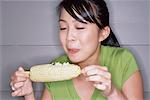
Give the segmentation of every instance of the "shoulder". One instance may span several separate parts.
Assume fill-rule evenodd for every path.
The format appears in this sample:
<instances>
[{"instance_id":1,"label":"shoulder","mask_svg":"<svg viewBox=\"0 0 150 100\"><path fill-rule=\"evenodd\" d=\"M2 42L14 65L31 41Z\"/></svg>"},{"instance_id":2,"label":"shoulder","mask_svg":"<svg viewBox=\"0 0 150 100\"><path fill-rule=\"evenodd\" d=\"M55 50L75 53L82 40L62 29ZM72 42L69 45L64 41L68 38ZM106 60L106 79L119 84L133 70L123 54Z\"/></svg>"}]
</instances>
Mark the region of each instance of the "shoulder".
<instances>
[{"instance_id":1,"label":"shoulder","mask_svg":"<svg viewBox=\"0 0 150 100\"><path fill-rule=\"evenodd\" d=\"M127 79L138 70L138 66L136 61L135 58L130 50L126 48L116 47L102 46L102 64L105 66L107 66L112 76L112 79L115 85L120 89L122 88L122 86Z\"/></svg>"},{"instance_id":2,"label":"shoulder","mask_svg":"<svg viewBox=\"0 0 150 100\"><path fill-rule=\"evenodd\" d=\"M116 69L118 65L119 68L123 68L123 69L127 67L129 67L129 65L131 65L135 67L137 67L137 63L135 58L131 51L130 50L126 48L116 47L102 46L101 56L102 64L105 65L112 66L113 69L115 67Z\"/></svg>"},{"instance_id":3,"label":"shoulder","mask_svg":"<svg viewBox=\"0 0 150 100\"><path fill-rule=\"evenodd\" d=\"M133 55L129 49L128 48L116 47L104 46L100 47L103 48L101 50L103 51L101 51L103 55L108 56L110 56L112 58L113 57L118 58L122 57L120 58L128 58L133 57Z\"/></svg>"}]
</instances>

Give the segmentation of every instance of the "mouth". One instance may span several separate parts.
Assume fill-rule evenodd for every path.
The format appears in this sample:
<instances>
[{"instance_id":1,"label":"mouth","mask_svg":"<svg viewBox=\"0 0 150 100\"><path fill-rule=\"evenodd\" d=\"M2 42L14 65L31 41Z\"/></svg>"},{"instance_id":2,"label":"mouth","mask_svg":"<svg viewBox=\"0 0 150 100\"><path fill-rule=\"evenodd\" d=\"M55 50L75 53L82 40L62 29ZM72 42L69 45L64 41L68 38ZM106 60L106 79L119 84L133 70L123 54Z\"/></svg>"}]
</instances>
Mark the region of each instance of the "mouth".
<instances>
[{"instance_id":1,"label":"mouth","mask_svg":"<svg viewBox=\"0 0 150 100\"><path fill-rule=\"evenodd\" d=\"M73 54L75 54L79 52L80 50L81 49L73 48L69 48L68 51L68 53L72 55Z\"/></svg>"}]
</instances>

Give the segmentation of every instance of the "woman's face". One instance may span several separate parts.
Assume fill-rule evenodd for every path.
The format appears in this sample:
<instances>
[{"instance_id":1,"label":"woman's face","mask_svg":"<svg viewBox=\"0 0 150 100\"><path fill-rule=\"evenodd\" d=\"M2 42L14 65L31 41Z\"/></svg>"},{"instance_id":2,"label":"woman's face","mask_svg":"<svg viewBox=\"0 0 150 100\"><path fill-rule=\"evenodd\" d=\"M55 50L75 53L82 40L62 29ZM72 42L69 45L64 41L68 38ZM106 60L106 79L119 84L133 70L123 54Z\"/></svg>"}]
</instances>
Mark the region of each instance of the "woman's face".
<instances>
[{"instance_id":1,"label":"woman's face","mask_svg":"<svg viewBox=\"0 0 150 100\"><path fill-rule=\"evenodd\" d=\"M100 31L96 24L85 21L87 23L82 23L76 20L70 15L69 14L65 9L62 9L61 12L60 21L59 19L60 30L59 35L60 33L60 39L63 47L70 60L75 63L78 63L90 60L91 59L96 56L99 50L97 50L99 45L99 37Z\"/></svg>"}]
</instances>

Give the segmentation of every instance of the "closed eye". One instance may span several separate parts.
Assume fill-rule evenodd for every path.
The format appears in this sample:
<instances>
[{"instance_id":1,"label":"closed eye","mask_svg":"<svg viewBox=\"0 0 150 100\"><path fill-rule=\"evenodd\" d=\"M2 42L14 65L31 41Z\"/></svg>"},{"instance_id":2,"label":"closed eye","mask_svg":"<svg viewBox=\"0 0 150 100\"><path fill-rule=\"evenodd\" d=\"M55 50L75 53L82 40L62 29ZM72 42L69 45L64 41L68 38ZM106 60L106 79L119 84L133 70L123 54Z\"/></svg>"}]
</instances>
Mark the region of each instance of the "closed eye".
<instances>
[{"instance_id":1,"label":"closed eye","mask_svg":"<svg viewBox=\"0 0 150 100\"><path fill-rule=\"evenodd\" d=\"M60 28L60 30L66 30L68 28Z\"/></svg>"},{"instance_id":2,"label":"closed eye","mask_svg":"<svg viewBox=\"0 0 150 100\"><path fill-rule=\"evenodd\" d=\"M77 27L76 29L80 30L85 29L84 27Z\"/></svg>"}]
</instances>

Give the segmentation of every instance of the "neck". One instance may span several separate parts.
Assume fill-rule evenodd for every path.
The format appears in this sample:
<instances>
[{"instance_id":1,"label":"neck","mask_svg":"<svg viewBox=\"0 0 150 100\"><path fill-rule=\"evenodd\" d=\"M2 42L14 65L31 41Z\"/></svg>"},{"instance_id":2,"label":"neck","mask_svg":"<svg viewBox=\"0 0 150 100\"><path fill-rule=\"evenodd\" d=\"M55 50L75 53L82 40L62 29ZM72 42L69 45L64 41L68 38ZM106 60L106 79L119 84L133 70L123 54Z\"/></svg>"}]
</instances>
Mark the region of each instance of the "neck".
<instances>
[{"instance_id":1,"label":"neck","mask_svg":"<svg viewBox=\"0 0 150 100\"><path fill-rule=\"evenodd\" d=\"M100 47L99 45L95 53L87 59L84 61L77 64L82 68L83 68L90 65L98 65L99 63L99 61L100 57L99 59L100 51L99 53Z\"/></svg>"}]
</instances>

